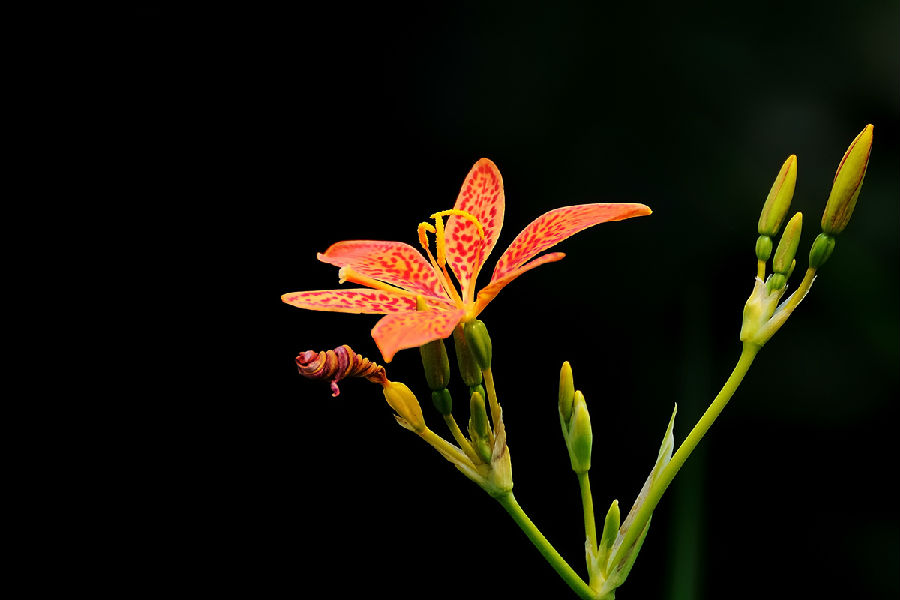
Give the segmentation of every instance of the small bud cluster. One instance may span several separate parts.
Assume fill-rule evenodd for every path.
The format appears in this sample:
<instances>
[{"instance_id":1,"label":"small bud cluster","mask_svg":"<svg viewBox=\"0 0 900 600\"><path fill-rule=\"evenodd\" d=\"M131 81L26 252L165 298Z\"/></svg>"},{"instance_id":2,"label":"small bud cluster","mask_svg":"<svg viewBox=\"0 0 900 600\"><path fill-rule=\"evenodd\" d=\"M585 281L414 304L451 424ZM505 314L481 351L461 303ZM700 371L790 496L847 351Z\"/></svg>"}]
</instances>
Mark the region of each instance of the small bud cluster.
<instances>
[{"instance_id":1,"label":"small bud cluster","mask_svg":"<svg viewBox=\"0 0 900 600\"><path fill-rule=\"evenodd\" d=\"M772 263L772 274L765 279L765 265L772 253L773 237L778 233L780 226L790 207L797 176L797 159L795 155L788 157L778 174L761 212L758 224L758 235L755 250L759 262L757 279L752 293L745 306L740 338L743 342L761 346L777 331L805 295L812 283L816 272L829 258L835 247L835 238L847 225L855 207L867 166L872 144L873 125L867 125L851 144L838 167L821 222L822 232L814 241L809 253L809 265L806 275L795 293L779 307L779 302L786 291L787 283L796 265L795 257L799 244L802 226L802 214L798 212L789 221L775 251Z\"/></svg>"},{"instance_id":2,"label":"small bud cluster","mask_svg":"<svg viewBox=\"0 0 900 600\"><path fill-rule=\"evenodd\" d=\"M591 457L593 438L590 416L583 393L575 389L573 379L571 365L566 361L561 368L559 388L559 409L560 421L572 468L577 473L582 474L588 472L591 466Z\"/></svg>"}]
</instances>

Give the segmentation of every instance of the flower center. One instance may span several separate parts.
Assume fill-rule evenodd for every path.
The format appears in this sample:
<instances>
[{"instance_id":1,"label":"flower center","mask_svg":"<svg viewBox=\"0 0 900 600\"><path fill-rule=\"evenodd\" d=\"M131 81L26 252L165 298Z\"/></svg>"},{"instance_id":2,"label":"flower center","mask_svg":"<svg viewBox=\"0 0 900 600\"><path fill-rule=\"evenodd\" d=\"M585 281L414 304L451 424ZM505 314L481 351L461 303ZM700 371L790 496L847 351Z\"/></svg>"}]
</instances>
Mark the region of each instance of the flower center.
<instances>
[{"instance_id":1,"label":"flower center","mask_svg":"<svg viewBox=\"0 0 900 600\"><path fill-rule=\"evenodd\" d=\"M434 213L431 217L435 222L434 226L426 222L419 223L418 234L420 244L425 251L443 287L448 294L458 305L463 306L463 301L451 281L446 265L446 244L443 217L453 215L462 217L474 223L481 239L485 238L483 226L477 218L469 212L457 209L452 209ZM435 235L437 259L430 251L427 236L427 232Z\"/></svg>"}]
</instances>

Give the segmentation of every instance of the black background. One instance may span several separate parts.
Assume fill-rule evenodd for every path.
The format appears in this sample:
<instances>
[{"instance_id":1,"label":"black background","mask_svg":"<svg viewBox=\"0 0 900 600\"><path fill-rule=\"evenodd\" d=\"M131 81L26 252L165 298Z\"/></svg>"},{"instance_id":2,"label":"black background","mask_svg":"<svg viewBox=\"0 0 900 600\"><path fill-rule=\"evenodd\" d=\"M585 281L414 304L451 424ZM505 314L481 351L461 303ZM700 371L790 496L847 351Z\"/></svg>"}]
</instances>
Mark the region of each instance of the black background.
<instances>
[{"instance_id":1,"label":"black background","mask_svg":"<svg viewBox=\"0 0 900 600\"><path fill-rule=\"evenodd\" d=\"M654 215L595 227L559 245L568 258L529 273L504 290L482 315L493 337L495 378L505 411L517 499L572 566L584 574L580 500L560 434L555 406L558 368L568 359L590 406L595 436L592 481L598 521L613 497L627 510L651 467L674 402L679 403L675 441L682 440L727 377L740 352L741 309L752 287L756 219L777 171L788 154L798 154L799 175L793 207L806 215L798 269L815 234L834 171L847 145L868 122L875 125L874 151L855 216L801 307L761 353L745 382L659 506L644 548L619 598L827 597L884 598L897 596L900 532L894 494L898 379L898 117L900 113L900 12L895 1L821 2L665 5L588 3L323 7L290 11L224 10L188 14L147 4L124 20L120 50L130 84L123 117L134 158L128 187L160 213L156 240L180 252L170 266L148 251L165 296L196 288L177 316L199 331L176 350L208 363L154 412L165 451L142 461L171 520L170 557L156 560L160 579L174 572L198 575L198 590L212 585L266 596L574 597L495 503L417 438L398 427L375 385L344 381L341 398L331 399L327 385L300 379L292 362L298 351L347 345L378 361L369 331L378 317L301 311L279 302L283 292L337 287L337 271L314 256L345 238L416 241L415 226L433 212L451 207L468 168L483 155L495 161L505 179L506 224L487 269L523 226L552 207L589 202L644 202ZM445 433L428 399L417 351L400 351L387 372L417 391L432 429ZM462 423L466 414L460 383L454 389Z\"/></svg>"}]
</instances>

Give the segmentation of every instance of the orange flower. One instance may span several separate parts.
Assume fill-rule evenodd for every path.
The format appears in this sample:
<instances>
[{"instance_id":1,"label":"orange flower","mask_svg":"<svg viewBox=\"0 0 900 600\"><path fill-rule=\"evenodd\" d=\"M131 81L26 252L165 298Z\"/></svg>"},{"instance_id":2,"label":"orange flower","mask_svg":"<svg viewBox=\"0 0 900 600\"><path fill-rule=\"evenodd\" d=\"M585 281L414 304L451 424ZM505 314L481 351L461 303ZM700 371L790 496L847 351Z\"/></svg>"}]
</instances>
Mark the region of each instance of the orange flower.
<instances>
[{"instance_id":1,"label":"orange flower","mask_svg":"<svg viewBox=\"0 0 900 600\"><path fill-rule=\"evenodd\" d=\"M500 233L504 216L505 202L502 179L494 162L483 158L474 165L467 176L453 209L433 214L435 224L422 223L419 227L419 240L428 258L407 243L383 241L346 241L337 243L318 255L319 260L340 267L340 282L350 281L367 287L336 290L322 290L291 293L281 296L284 302L305 309L354 313L385 314L372 330L372 335L387 363L398 350L419 346L433 340L448 337L459 323L476 318L501 289L520 275L537 266L562 259L565 255L559 252L545 254L533 260L535 256L576 233L595 224L651 214L651 210L643 204L588 204L563 207L547 212L525 227L498 260L489 284L475 294L475 282ZM428 249L427 232L436 235L436 258ZM416 311L416 296L423 297L428 310ZM454 285L447 269L448 264L459 284L459 291Z\"/></svg>"}]
</instances>

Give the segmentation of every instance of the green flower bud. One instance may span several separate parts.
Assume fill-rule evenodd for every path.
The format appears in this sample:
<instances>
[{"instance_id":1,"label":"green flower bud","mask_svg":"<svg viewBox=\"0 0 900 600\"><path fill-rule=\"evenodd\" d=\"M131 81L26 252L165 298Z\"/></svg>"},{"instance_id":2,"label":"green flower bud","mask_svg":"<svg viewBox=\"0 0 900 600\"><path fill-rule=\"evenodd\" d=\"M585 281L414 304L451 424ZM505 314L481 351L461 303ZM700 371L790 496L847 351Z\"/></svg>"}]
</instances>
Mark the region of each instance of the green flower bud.
<instances>
[{"instance_id":1,"label":"green flower bud","mask_svg":"<svg viewBox=\"0 0 900 600\"><path fill-rule=\"evenodd\" d=\"M773 291L782 289L786 286L787 278L784 274L778 273L773 273L766 281L766 290L770 293Z\"/></svg>"},{"instance_id":2,"label":"green flower bud","mask_svg":"<svg viewBox=\"0 0 900 600\"><path fill-rule=\"evenodd\" d=\"M567 361L563 363L560 373L559 390L559 409L564 423L568 423L572 417L574 395L575 393L571 364Z\"/></svg>"},{"instance_id":3,"label":"green flower bud","mask_svg":"<svg viewBox=\"0 0 900 600\"><path fill-rule=\"evenodd\" d=\"M452 398L448 389L444 388L444 389L433 391L431 395L433 404L440 414L445 416L451 414L452 410Z\"/></svg>"},{"instance_id":4,"label":"green flower bud","mask_svg":"<svg viewBox=\"0 0 900 600\"><path fill-rule=\"evenodd\" d=\"M760 235L772 236L778 233L782 220L789 210L795 187L797 176L797 155L792 155L787 158L773 184L760 215L758 223L758 231Z\"/></svg>"},{"instance_id":5,"label":"green flower bud","mask_svg":"<svg viewBox=\"0 0 900 600\"><path fill-rule=\"evenodd\" d=\"M469 386L469 395L476 393L480 394L483 399L487 397L484 386L480 384L472 386Z\"/></svg>"},{"instance_id":6,"label":"green flower bud","mask_svg":"<svg viewBox=\"0 0 900 600\"><path fill-rule=\"evenodd\" d=\"M597 566L605 578L608 574L607 565L611 549L617 537L620 526L620 511L618 501L614 500L611 505L606 516L600 541L598 545Z\"/></svg>"},{"instance_id":7,"label":"green flower bud","mask_svg":"<svg viewBox=\"0 0 900 600\"><path fill-rule=\"evenodd\" d=\"M403 420L402 424L408 425L413 431L422 431L425 427L423 415L421 408L416 397L413 393L405 384L391 381L387 381L383 388L384 397L388 403Z\"/></svg>"},{"instance_id":8,"label":"green flower bud","mask_svg":"<svg viewBox=\"0 0 900 600\"><path fill-rule=\"evenodd\" d=\"M492 351L491 339L483 322L477 319L464 324L464 331L467 343L476 361L482 370L486 370L491 367Z\"/></svg>"},{"instance_id":9,"label":"green flower bud","mask_svg":"<svg viewBox=\"0 0 900 600\"><path fill-rule=\"evenodd\" d=\"M788 223L777 247L773 261L773 272L786 275L790 269L799 244L802 227L802 213L798 212L791 219Z\"/></svg>"},{"instance_id":10,"label":"green flower bud","mask_svg":"<svg viewBox=\"0 0 900 600\"><path fill-rule=\"evenodd\" d=\"M583 473L589 471L591 464L592 438L592 431L589 414L584 397L580 391L576 391L573 400L573 413L568 428L568 446L572 468L577 473Z\"/></svg>"},{"instance_id":11,"label":"green flower bud","mask_svg":"<svg viewBox=\"0 0 900 600\"><path fill-rule=\"evenodd\" d=\"M821 222L821 226L824 233L834 236L842 232L847 225L853 213L864 178L873 142L873 125L869 124L864 129L854 140L846 151L836 172L832 187Z\"/></svg>"},{"instance_id":12,"label":"green flower bud","mask_svg":"<svg viewBox=\"0 0 900 600\"><path fill-rule=\"evenodd\" d=\"M476 452L480 459L486 463L491 463L492 451L490 445L490 432L484 399L482 395L475 391L470 398L470 407L469 434Z\"/></svg>"},{"instance_id":13,"label":"green flower bud","mask_svg":"<svg viewBox=\"0 0 900 600\"><path fill-rule=\"evenodd\" d=\"M479 385L482 381L482 371L477 362L467 342L463 327L457 326L454 330L453 334L455 351L461 376L465 384L469 386Z\"/></svg>"},{"instance_id":14,"label":"green flower bud","mask_svg":"<svg viewBox=\"0 0 900 600\"><path fill-rule=\"evenodd\" d=\"M449 360L443 339L438 339L427 343L419 347L424 372L429 388L433 391L437 391L445 388L449 385L450 379L450 371Z\"/></svg>"},{"instance_id":15,"label":"green flower bud","mask_svg":"<svg viewBox=\"0 0 900 600\"><path fill-rule=\"evenodd\" d=\"M770 258L772 252L773 246L772 238L767 235L762 235L758 237L755 249L758 260L765 262Z\"/></svg>"},{"instance_id":16,"label":"green flower bud","mask_svg":"<svg viewBox=\"0 0 900 600\"><path fill-rule=\"evenodd\" d=\"M446 388L449 383L450 376L449 361L443 339L436 339L419 347L423 367L429 388L433 391L437 391ZM416 311L422 311L429 310L423 297L419 294L416 298Z\"/></svg>"},{"instance_id":17,"label":"green flower bud","mask_svg":"<svg viewBox=\"0 0 900 600\"><path fill-rule=\"evenodd\" d=\"M825 233L821 233L816 238L811 248L809 255L809 266L813 269L817 269L823 265L828 259L832 253L835 245L835 238Z\"/></svg>"}]
</instances>

